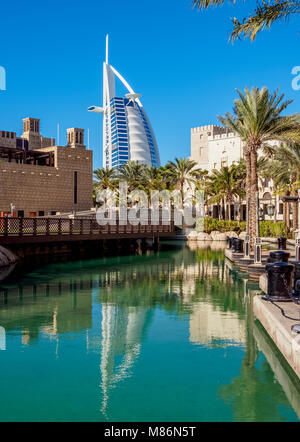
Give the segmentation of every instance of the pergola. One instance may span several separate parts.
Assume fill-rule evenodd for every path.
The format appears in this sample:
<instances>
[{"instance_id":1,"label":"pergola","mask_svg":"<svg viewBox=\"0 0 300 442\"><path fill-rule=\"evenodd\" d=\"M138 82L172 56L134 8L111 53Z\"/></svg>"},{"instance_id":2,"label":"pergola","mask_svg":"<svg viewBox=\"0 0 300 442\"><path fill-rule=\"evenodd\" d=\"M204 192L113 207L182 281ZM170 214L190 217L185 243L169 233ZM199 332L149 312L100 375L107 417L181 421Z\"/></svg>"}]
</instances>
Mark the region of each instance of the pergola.
<instances>
[{"instance_id":1,"label":"pergola","mask_svg":"<svg viewBox=\"0 0 300 442\"><path fill-rule=\"evenodd\" d=\"M31 151L26 149L15 147L4 147L0 146L0 162L2 158L7 162L11 163L12 162L19 164L27 164L43 166L54 167L54 152L47 152Z\"/></svg>"}]
</instances>

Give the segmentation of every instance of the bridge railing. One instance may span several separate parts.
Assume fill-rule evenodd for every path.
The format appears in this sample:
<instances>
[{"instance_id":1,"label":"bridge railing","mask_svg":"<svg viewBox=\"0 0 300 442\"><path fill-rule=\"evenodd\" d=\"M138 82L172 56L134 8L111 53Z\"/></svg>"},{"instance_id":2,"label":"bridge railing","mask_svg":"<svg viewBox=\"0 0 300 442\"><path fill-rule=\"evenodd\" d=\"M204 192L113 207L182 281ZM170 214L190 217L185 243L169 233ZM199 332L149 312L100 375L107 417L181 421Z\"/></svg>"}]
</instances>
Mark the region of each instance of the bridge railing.
<instances>
[{"instance_id":1,"label":"bridge railing","mask_svg":"<svg viewBox=\"0 0 300 442\"><path fill-rule=\"evenodd\" d=\"M95 219L87 219L47 218L6 218L0 218L0 237L24 237L32 236L36 237L47 236L60 236L87 235L85 236L104 234L126 234L147 234L170 233L174 231L174 224L171 220L167 225L160 221L158 225L153 225L149 219L148 224L141 224L133 225L128 222L126 226L117 219L115 225L108 224L103 226L99 225Z\"/></svg>"}]
</instances>

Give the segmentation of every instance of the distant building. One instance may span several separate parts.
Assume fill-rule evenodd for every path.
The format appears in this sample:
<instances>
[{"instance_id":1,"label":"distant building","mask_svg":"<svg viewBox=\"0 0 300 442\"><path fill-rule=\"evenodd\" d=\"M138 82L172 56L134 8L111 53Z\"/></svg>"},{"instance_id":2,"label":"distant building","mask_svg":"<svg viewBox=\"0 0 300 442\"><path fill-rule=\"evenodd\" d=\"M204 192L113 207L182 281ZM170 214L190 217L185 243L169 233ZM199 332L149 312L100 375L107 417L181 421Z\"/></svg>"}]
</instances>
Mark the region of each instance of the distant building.
<instances>
[{"instance_id":1,"label":"distant building","mask_svg":"<svg viewBox=\"0 0 300 442\"><path fill-rule=\"evenodd\" d=\"M137 161L148 166L160 167L160 159L159 152L155 136L150 121L140 100L141 95L135 93L128 83L114 67L109 64L108 59L108 36L107 41L106 60L103 67L103 107L92 106L88 109L89 111L103 114L103 167L110 168L118 168L130 161ZM124 97L116 97L116 91L115 84L116 76L121 81L129 93Z\"/></svg>"},{"instance_id":2,"label":"distant building","mask_svg":"<svg viewBox=\"0 0 300 442\"><path fill-rule=\"evenodd\" d=\"M68 146L55 146L55 138L45 138L40 135L40 120L26 117L23 121L23 133L21 137L17 137L15 132L0 131L0 215L6 214L29 217L53 215L59 213L88 210L92 207L93 171L93 152L86 149L84 142L84 130L76 128L68 129Z\"/></svg>"},{"instance_id":3,"label":"distant building","mask_svg":"<svg viewBox=\"0 0 300 442\"><path fill-rule=\"evenodd\" d=\"M238 163L243 156L243 142L239 136L225 128L217 125L208 125L197 127L191 129L191 159L195 161L201 169L206 170L210 173L215 169L219 170L223 167L229 167L233 164ZM263 218L266 220L273 220L274 216L268 216L268 206L272 204L276 206L276 211L275 216L276 220L283 220L283 203L279 196L273 196L274 185L271 179L267 178L259 181L259 190L260 206L263 211ZM242 220L246 220L246 202L244 201L239 209L236 204L232 206L232 217L235 219L238 211ZM209 215L215 218L220 217L220 208L217 204L209 207ZM270 144L278 144L275 141Z\"/></svg>"},{"instance_id":4,"label":"distant building","mask_svg":"<svg viewBox=\"0 0 300 442\"><path fill-rule=\"evenodd\" d=\"M193 128L191 130L191 159L197 162L202 169L206 169L210 172L214 169L219 169L222 167L229 166L238 161L243 157L243 148L241 139L226 128L214 125L209 125Z\"/></svg>"}]
</instances>

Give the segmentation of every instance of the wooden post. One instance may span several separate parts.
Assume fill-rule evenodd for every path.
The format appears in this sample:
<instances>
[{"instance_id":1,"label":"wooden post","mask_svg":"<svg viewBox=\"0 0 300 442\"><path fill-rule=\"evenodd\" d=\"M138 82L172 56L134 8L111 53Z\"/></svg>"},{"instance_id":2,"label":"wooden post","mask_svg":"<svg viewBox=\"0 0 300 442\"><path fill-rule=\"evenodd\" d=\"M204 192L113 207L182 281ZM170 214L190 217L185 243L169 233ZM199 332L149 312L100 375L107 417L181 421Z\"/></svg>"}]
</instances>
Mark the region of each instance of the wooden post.
<instances>
[{"instance_id":1,"label":"wooden post","mask_svg":"<svg viewBox=\"0 0 300 442\"><path fill-rule=\"evenodd\" d=\"M6 216L3 220L4 224L4 236L7 237L8 235L8 219Z\"/></svg>"},{"instance_id":2,"label":"wooden post","mask_svg":"<svg viewBox=\"0 0 300 442\"><path fill-rule=\"evenodd\" d=\"M37 220L35 217L33 220L33 235L36 236L37 234Z\"/></svg>"},{"instance_id":3,"label":"wooden post","mask_svg":"<svg viewBox=\"0 0 300 442\"><path fill-rule=\"evenodd\" d=\"M49 236L50 234L50 220L48 217L46 220L46 235Z\"/></svg>"},{"instance_id":4,"label":"wooden post","mask_svg":"<svg viewBox=\"0 0 300 442\"><path fill-rule=\"evenodd\" d=\"M19 218L19 236L23 236L23 218Z\"/></svg>"},{"instance_id":5,"label":"wooden post","mask_svg":"<svg viewBox=\"0 0 300 442\"><path fill-rule=\"evenodd\" d=\"M61 235L62 233L62 220L60 217L58 220L58 234Z\"/></svg>"}]
</instances>

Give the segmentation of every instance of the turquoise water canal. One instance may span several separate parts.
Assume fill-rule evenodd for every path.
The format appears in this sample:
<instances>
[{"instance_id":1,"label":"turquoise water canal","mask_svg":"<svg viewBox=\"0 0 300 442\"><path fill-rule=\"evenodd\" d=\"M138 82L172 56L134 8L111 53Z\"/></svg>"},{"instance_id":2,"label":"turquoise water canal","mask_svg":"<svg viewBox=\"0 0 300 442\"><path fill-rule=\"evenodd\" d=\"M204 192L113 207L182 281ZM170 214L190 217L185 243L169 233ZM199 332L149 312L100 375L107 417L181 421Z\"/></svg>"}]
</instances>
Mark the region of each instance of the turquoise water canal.
<instances>
[{"instance_id":1,"label":"turquoise water canal","mask_svg":"<svg viewBox=\"0 0 300 442\"><path fill-rule=\"evenodd\" d=\"M13 276L0 286L0 371L1 381L0 421L173 421L298 421L300 414L299 384L259 323L255 321L252 311L253 298L258 291L257 286L230 267L218 245L202 249L192 244L168 243L158 252L140 256L114 257L86 261L46 265L21 276Z\"/></svg>"}]
</instances>

